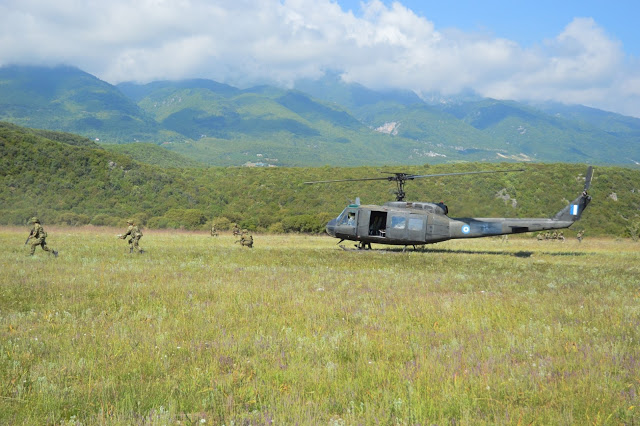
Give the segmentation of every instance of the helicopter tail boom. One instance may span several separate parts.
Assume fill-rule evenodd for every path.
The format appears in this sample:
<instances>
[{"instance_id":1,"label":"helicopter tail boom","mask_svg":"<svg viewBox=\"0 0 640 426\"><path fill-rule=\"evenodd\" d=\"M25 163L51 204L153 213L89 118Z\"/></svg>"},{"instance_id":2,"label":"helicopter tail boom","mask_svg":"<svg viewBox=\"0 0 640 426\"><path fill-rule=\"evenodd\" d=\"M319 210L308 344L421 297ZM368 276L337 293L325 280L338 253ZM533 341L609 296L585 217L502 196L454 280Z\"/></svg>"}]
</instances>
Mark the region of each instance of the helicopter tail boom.
<instances>
[{"instance_id":1,"label":"helicopter tail boom","mask_svg":"<svg viewBox=\"0 0 640 426\"><path fill-rule=\"evenodd\" d=\"M584 189L581 195L574 200L567 206L558 212L553 218L553 220L560 221L567 221L574 222L580 219L583 212L591 200L591 196L588 195L588 190L590 186L593 173L593 167L589 166L586 173Z\"/></svg>"},{"instance_id":2,"label":"helicopter tail boom","mask_svg":"<svg viewBox=\"0 0 640 426\"><path fill-rule=\"evenodd\" d=\"M585 193L574 200L568 205L556 214L553 218L555 221L572 222L572 223L580 219L583 212L591 200L591 197Z\"/></svg>"},{"instance_id":3,"label":"helicopter tail boom","mask_svg":"<svg viewBox=\"0 0 640 426\"><path fill-rule=\"evenodd\" d=\"M592 198L587 192L590 186L593 173L593 168L590 166L587 170L583 192L575 199L551 218L533 218L523 219L515 218L511 219L507 218L454 218L450 223L450 238L474 238L495 235L515 234L529 232L568 228L581 218L582 214L590 202Z\"/></svg>"}]
</instances>

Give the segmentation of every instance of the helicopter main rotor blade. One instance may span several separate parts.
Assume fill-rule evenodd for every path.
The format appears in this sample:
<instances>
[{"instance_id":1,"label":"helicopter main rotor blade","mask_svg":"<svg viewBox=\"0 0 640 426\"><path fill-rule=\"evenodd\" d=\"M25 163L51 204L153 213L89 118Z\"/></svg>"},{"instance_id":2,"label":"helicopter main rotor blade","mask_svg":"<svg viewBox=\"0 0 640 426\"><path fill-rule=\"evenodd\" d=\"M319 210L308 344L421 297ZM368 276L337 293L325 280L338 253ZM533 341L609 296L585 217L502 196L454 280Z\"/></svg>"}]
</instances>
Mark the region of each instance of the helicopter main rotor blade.
<instances>
[{"instance_id":1,"label":"helicopter main rotor blade","mask_svg":"<svg viewBox=\"0 0 640 426\"><path fill-rule=\"evenodd\" d=\"M434 177L477 174L496 173L517 172L526 171L523 169L514 169L510 170L484 171L467 172L447 173L438 174L416 175L401 173L382 172L392 174L394 176L371 178L354 178L350 179L328 180L303 182L306 184L325 183L343 182L366 181L382 180L391 181L399 181L412 180L417 178Z\"/></svg>"},{"instance_id":2,"label":"helicopter main rotor blade","mask_svg":"<svg viewBox=\"0 0 640 426\"><path fill-rule=\"evenodd\" d=\"M405 179L409 180L417 178L432 177L448 176L461 175L482 174L493 173L519 172L526 171L523 169L513 169L511 170L507 170L485 171L466 172L448 173L438 174L416 175L406 175Z\"/></svg>"},{"instance_id":3,"label":"helicopter main rotor blade","mask_svg":"<svg viewBox=\"0 0 640 426\"><path fill-rule=\"evenodd\" d=\"M389 182L395 182L398 187L396 194L396 201L404 201L405 194L404 189L405 181L426 177L452 176L469 175L475 175L483 173L499 173L520 172L524 172L524 169L513 169L511 170L488 170L476 172L441 173L430 175L411 175L404 173L391 173L392 176L373 178L340 179L330 180L318 180L310 182L304 182L305 184L322 183L347 182L356 182L368 180L385 180ZM390 172L381 172L385 174Z\"/></svg>"},{"instance_id":4,"label":"helicopter main rotor blade","mask_svg":"<svg viewBox=\"0 0 640 426\"><path fill-rule=\"evenodd\" d=\"M593 174L593 167L591 166L589 166L586 174L585 181L584 191L586 192L589 189L591 182Z\"/></svg>"},{"instance_id":5,"label":"helicopter main rotor blade","mask_svg":"<svg viewBox=\"0 0 640 426\"><path fill-rule=\"evenodd\" d=\"M378 180L391 180L395 178L393 177L383 177L379 178L356 178L348 179L330 180L316 181L302 182L305 184L326 183L343 182L363 181Z\"/></svg>"}]
</instances>

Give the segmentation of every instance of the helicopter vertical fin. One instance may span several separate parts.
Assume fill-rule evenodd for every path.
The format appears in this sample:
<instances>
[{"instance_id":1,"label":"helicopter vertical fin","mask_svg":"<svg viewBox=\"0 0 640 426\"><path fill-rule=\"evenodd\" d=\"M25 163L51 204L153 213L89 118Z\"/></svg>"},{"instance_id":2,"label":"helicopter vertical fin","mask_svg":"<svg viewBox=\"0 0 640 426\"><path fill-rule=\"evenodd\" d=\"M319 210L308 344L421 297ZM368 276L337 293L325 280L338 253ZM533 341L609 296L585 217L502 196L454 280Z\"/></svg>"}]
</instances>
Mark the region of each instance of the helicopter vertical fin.
<instances>
[{"instance_id":1,"label":"helicopter vertical fin","mask_svg":"<svg viewBox=\"0 0 640 426\"><path fill-rule=\"evenodd\" d=\"M589 166L586 173L584 189L581 195L574 200L567 206L556 214L553 219L559 221L574 222L580 219L583 212L591 200L591 196L589 196L587 192L590 186L593 173L593 167Z\"/></svg>"}]
</instances>

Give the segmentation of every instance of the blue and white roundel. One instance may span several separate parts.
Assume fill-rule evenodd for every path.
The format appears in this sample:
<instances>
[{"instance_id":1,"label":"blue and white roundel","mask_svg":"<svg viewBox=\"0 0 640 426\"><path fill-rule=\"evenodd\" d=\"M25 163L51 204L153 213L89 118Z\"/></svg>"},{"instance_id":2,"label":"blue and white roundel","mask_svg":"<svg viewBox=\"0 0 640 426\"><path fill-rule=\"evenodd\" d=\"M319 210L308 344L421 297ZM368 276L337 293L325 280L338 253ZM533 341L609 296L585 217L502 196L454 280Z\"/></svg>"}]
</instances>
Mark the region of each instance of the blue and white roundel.
<instances>
[{"instance_id":1,"label":"blue and white roundel","mask_svg":"<svg viewBox=\"0 0 640 426\"><path fill-rule=\"evenodd\" d=\"M463 234L469 234L470 232L470 226L468 224L464 224L461 229L461 230Z\"/></svg>"}]
</instances>

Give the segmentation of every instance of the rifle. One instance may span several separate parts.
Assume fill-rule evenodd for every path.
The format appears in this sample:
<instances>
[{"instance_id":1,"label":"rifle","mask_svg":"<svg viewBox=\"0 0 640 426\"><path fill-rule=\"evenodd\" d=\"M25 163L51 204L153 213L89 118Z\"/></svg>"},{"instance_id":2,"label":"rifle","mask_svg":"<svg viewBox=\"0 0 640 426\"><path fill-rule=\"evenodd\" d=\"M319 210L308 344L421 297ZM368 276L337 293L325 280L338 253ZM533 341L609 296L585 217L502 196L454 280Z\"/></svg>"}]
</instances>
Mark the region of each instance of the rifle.
<instances>
[{"instance_id":1,"label":"rifle","mask_svg":"<svg viewBox=\"0 0 640 426\"><path fill-rule=\"evenodd\" d=\"M25 242L25 245L27 245L30 239L31 237L32 239L32 235L30 234Z\"/></svg>"}]
</instances>

